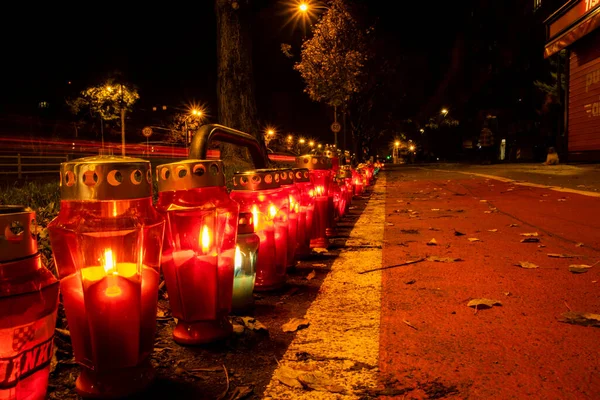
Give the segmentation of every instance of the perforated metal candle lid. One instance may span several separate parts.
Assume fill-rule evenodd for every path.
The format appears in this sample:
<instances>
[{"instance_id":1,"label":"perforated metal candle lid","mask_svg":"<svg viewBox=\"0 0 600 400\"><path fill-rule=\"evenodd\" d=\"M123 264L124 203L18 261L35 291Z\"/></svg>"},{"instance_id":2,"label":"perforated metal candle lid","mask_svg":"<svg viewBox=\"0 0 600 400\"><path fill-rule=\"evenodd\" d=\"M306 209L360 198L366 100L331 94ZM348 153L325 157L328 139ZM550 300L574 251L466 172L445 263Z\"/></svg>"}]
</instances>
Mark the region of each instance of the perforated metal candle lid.
<instances>
[{"instance_id":1,"label":"perforated metal candle lid","mask_svg":"<svg viewBox=\"0 0 600 400\"><path fill-rule=\"evenodd\" d=\"M152 197L152 178L150 162L146 160L130 157L101 155L77 159L67 162L61 163L60 180L60 187L62 200L91 200L95 201L110 200L125 200Z\"/></svg>"},{"instance_id":2,"label":"perforated metal candle lid","mask_svg":"<svg viewBox=\"0 0 600 400\"><path fill-rule=\"evenodd\" d=\"M310 175L307 168L293 168L294 177L294 181L297 182L310 182Z\"/></svg>"},{"instance_id":3,"label":"perforated metal candle lid","mask_svg":"<svg viewBox=\"0 0 600 400\"><path fill-rule=\"evenodd\" d=\"M37 253L37 242L33 230L35 223L35 212L26 210L25 206L15 205L4 205L0 207L0 263L31 256Z\"/></svg>"},{"instance_id":4,"label":"perforated metal candle lid","mask_svg":"<svg viewBox=\"0 0 600 400\"><path fill-rule=\"evenodd\" d=\"M283 185L293 185L294 183L294 177L293 172L291 168L281 168L283 169L279 169L280 175L280 184Z\"/></svg>"},{"instance_id":5,"label":"perforated metal candle lid","mask_svg":"<svg viewBox=\"0 0 600 400\"><path fill-rule=\"evenodd\" d=\"M223 161L218 160L184 160L173 163L158 165L156 171L159 192L185 190L204 187L225 186L225 178Z\"/></svg>"},{"instance_id":6,"label":"perforated metal candle lid","mask_svg":"<svg viewBox=\"0 0 600 400\"><path fill-rule=\"evenodd\" d=\"M325 156L321 156L313 155L307 154L309 155L303 155L296 158L296 163L297 167L301 168L305 168L310 170L314 170L318 169L322 170L331 169L332 167L332 159Z\"/></svg>"},{"instance_id":7,"label":"perforated metal candle lid","mask_svg":"<svg viewBox=\"0 0 600 400\"><path fill-rule=\"evenodd\" d=\"M280 172L276 169L258 169L242 172L236 172L233 177L233 190L263 190L280 188Z\"/></svg>"}]
</instances>

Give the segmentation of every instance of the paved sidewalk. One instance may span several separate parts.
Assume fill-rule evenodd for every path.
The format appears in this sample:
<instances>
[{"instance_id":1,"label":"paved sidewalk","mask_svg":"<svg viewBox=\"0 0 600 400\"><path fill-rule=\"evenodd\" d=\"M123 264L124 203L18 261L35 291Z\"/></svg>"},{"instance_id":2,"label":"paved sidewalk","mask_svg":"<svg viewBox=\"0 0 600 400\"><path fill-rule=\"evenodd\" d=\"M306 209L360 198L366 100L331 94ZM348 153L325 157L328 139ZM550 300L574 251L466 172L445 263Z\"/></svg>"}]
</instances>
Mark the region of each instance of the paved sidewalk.
<instances>
[{"instance_id":1,"label":"paved sidewalk","mask_svg":"<svg viewBox=\"0 0 600 400\"><path fill-rule=\"evenodd\" d=\"M439 163L437 164L417 164L402 166L395 165L385 166L391 170L400 169L404 167L420 167L435 170L452 171L489 178L494 177L519 182L525 182L557 188L576 190L581 192L600 193L600 164L585 164L579 165L561 164L554 166L550 166L537 163L524 163L484 165L452 163Z\"/></svg>"},{"instance_id":2,"label":"paved sidewalk","mask_svg":"<svg viewBox=\"0 0 600 400\"><path fill-rule=\"evenodd\" d=\"M364 211L356 223L320 289L318 296L307 311L304 317L310 324L307 328L299 331L283 356L264 395L266 399L358 399L375 390L378 382L379 336L381 301L381 271L359 274L366 270L381 267L385 215L385 176L381 176L374 187Z\"/></svg>"}]
</instances>

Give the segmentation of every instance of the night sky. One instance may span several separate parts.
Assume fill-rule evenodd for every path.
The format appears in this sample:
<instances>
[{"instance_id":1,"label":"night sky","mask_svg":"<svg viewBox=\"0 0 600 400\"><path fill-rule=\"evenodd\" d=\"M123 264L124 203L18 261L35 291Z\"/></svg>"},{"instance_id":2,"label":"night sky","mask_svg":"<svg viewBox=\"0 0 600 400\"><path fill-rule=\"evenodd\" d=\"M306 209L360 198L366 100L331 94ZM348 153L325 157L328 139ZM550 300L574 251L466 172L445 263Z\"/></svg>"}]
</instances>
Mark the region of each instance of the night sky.
<instances>
[{"instance_id":1,"label":"night sky","mask_svg":"<svg viewBox=\"0 0 600 400\"><path fill-rule=\"evenodd\" d=\"M216 122L216 20L212 1L205 0L191 3L160 2L158 7L148 4L135 8L106 3L88 3L82 8L57 6L53 3L15 12L13 18L5 12L3 28L5 84L2 94L2 105L16 107L22 104L36 104L44 95L63 93L81 88L115 70L123 71L127 80L138 86L141 98L139 108L146 109L152 105L165 104L182 107L191 102L204 103L213 117L210 122ZM298 52L303 32L286 23L285 2L273 0L254 0L256 19L253 26L254 70L259 117L262 125L274 125L281 131L299 133L314 137L327 138L332 117L331 109L311 101L303 91L303 83L298 73L292 69L293 62L280 52L280 43L291 43ZM368 15L374 20L379 34L384 35L388 53L402 57L408 64L415 63L411 78L422 96L414 101L426 102L435 91L447 68L456 31L460 29L460 19L452 17L466 13L451 2L403 2L401 8L388 1L367 1Z\"/></svg>"}]
</instances>

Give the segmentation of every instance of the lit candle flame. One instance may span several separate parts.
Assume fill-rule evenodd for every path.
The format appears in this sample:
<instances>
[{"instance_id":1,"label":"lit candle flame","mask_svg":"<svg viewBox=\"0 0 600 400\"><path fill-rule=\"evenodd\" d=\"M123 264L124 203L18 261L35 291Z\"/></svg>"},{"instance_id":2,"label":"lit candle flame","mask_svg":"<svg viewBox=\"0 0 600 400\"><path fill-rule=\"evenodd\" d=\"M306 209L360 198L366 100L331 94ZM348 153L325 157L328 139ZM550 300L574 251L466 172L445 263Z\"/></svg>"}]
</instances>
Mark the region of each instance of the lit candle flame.
<instances>
[{"instance_id":1,"label":"lit candle flame","mask_svg":"<svg viewBox=\"0 0 600 400\"><path fill-rule=\"evenodd\" d=\"M116 274L115 267L116 267L116 263L113 257L113 253L111 249L105 249L104 254L104 269L107 274L110 273Z\"/></svg>"},{"instance_id":2,"label":"lit candle flame","mask_svg":"<svg viewBox=\"0 0 600 400\"><path fill-rule=\"evenodd\" d=\"M257 231L258 229L258 210L256 205L254 205L252 209L253 219L254 230Z\"/></svg>"},{"instance_id":3,"label":"lit candle flame","mask_svg":"<svg viewBox=\"0 0 600 400\"><path fill-rule=\"evenodd\" d=\"M277 214L277 209L274 205L270 205L269 210L269 214L271 218L274 218Z\"/></svg>"},{"instance_id":4,"label":"lit candle flame","mask_svg":"<svg viewBox=\"0 0 600 400\"><path fill-rule=\"evenodd\" d=\"M210 236L208 228L205 224L202 229L201 240L201 244L203 253L208 253L210 248Z\"/></svg>"},{"instance_id":5,"label":"lit candle flame","mask_svg":"<svg viewBox=\"0 0 600 400\"><path fill-rule=\"evenodd\" d=\"M235 254L234 259L234 269L236 273L241 269L242 265L242 255L239 246L236 246Z\"/></svg>"}]
</instances>

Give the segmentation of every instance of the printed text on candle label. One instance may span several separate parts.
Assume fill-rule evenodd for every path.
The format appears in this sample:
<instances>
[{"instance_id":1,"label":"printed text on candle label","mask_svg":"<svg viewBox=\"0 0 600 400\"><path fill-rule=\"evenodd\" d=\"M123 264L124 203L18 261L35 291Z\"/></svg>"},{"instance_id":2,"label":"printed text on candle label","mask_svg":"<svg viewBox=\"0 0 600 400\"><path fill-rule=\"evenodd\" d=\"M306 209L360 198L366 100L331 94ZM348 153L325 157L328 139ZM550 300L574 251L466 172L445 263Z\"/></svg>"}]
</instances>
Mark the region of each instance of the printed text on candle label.
<instances>
[{"instance_id":1,"label":"printed text on candle label","mask_svg":"<svg viewBox=\"0 0 600 400\"><path fill-rule=\"evenodd\" d=\"M0 358L0 389L6 389L15 386L20 379L23 379L46 366L50 363L52 356L53 342L53 338L51 338L33 347L22 353L10 358Z\"/></svg>"}]
</instances>

